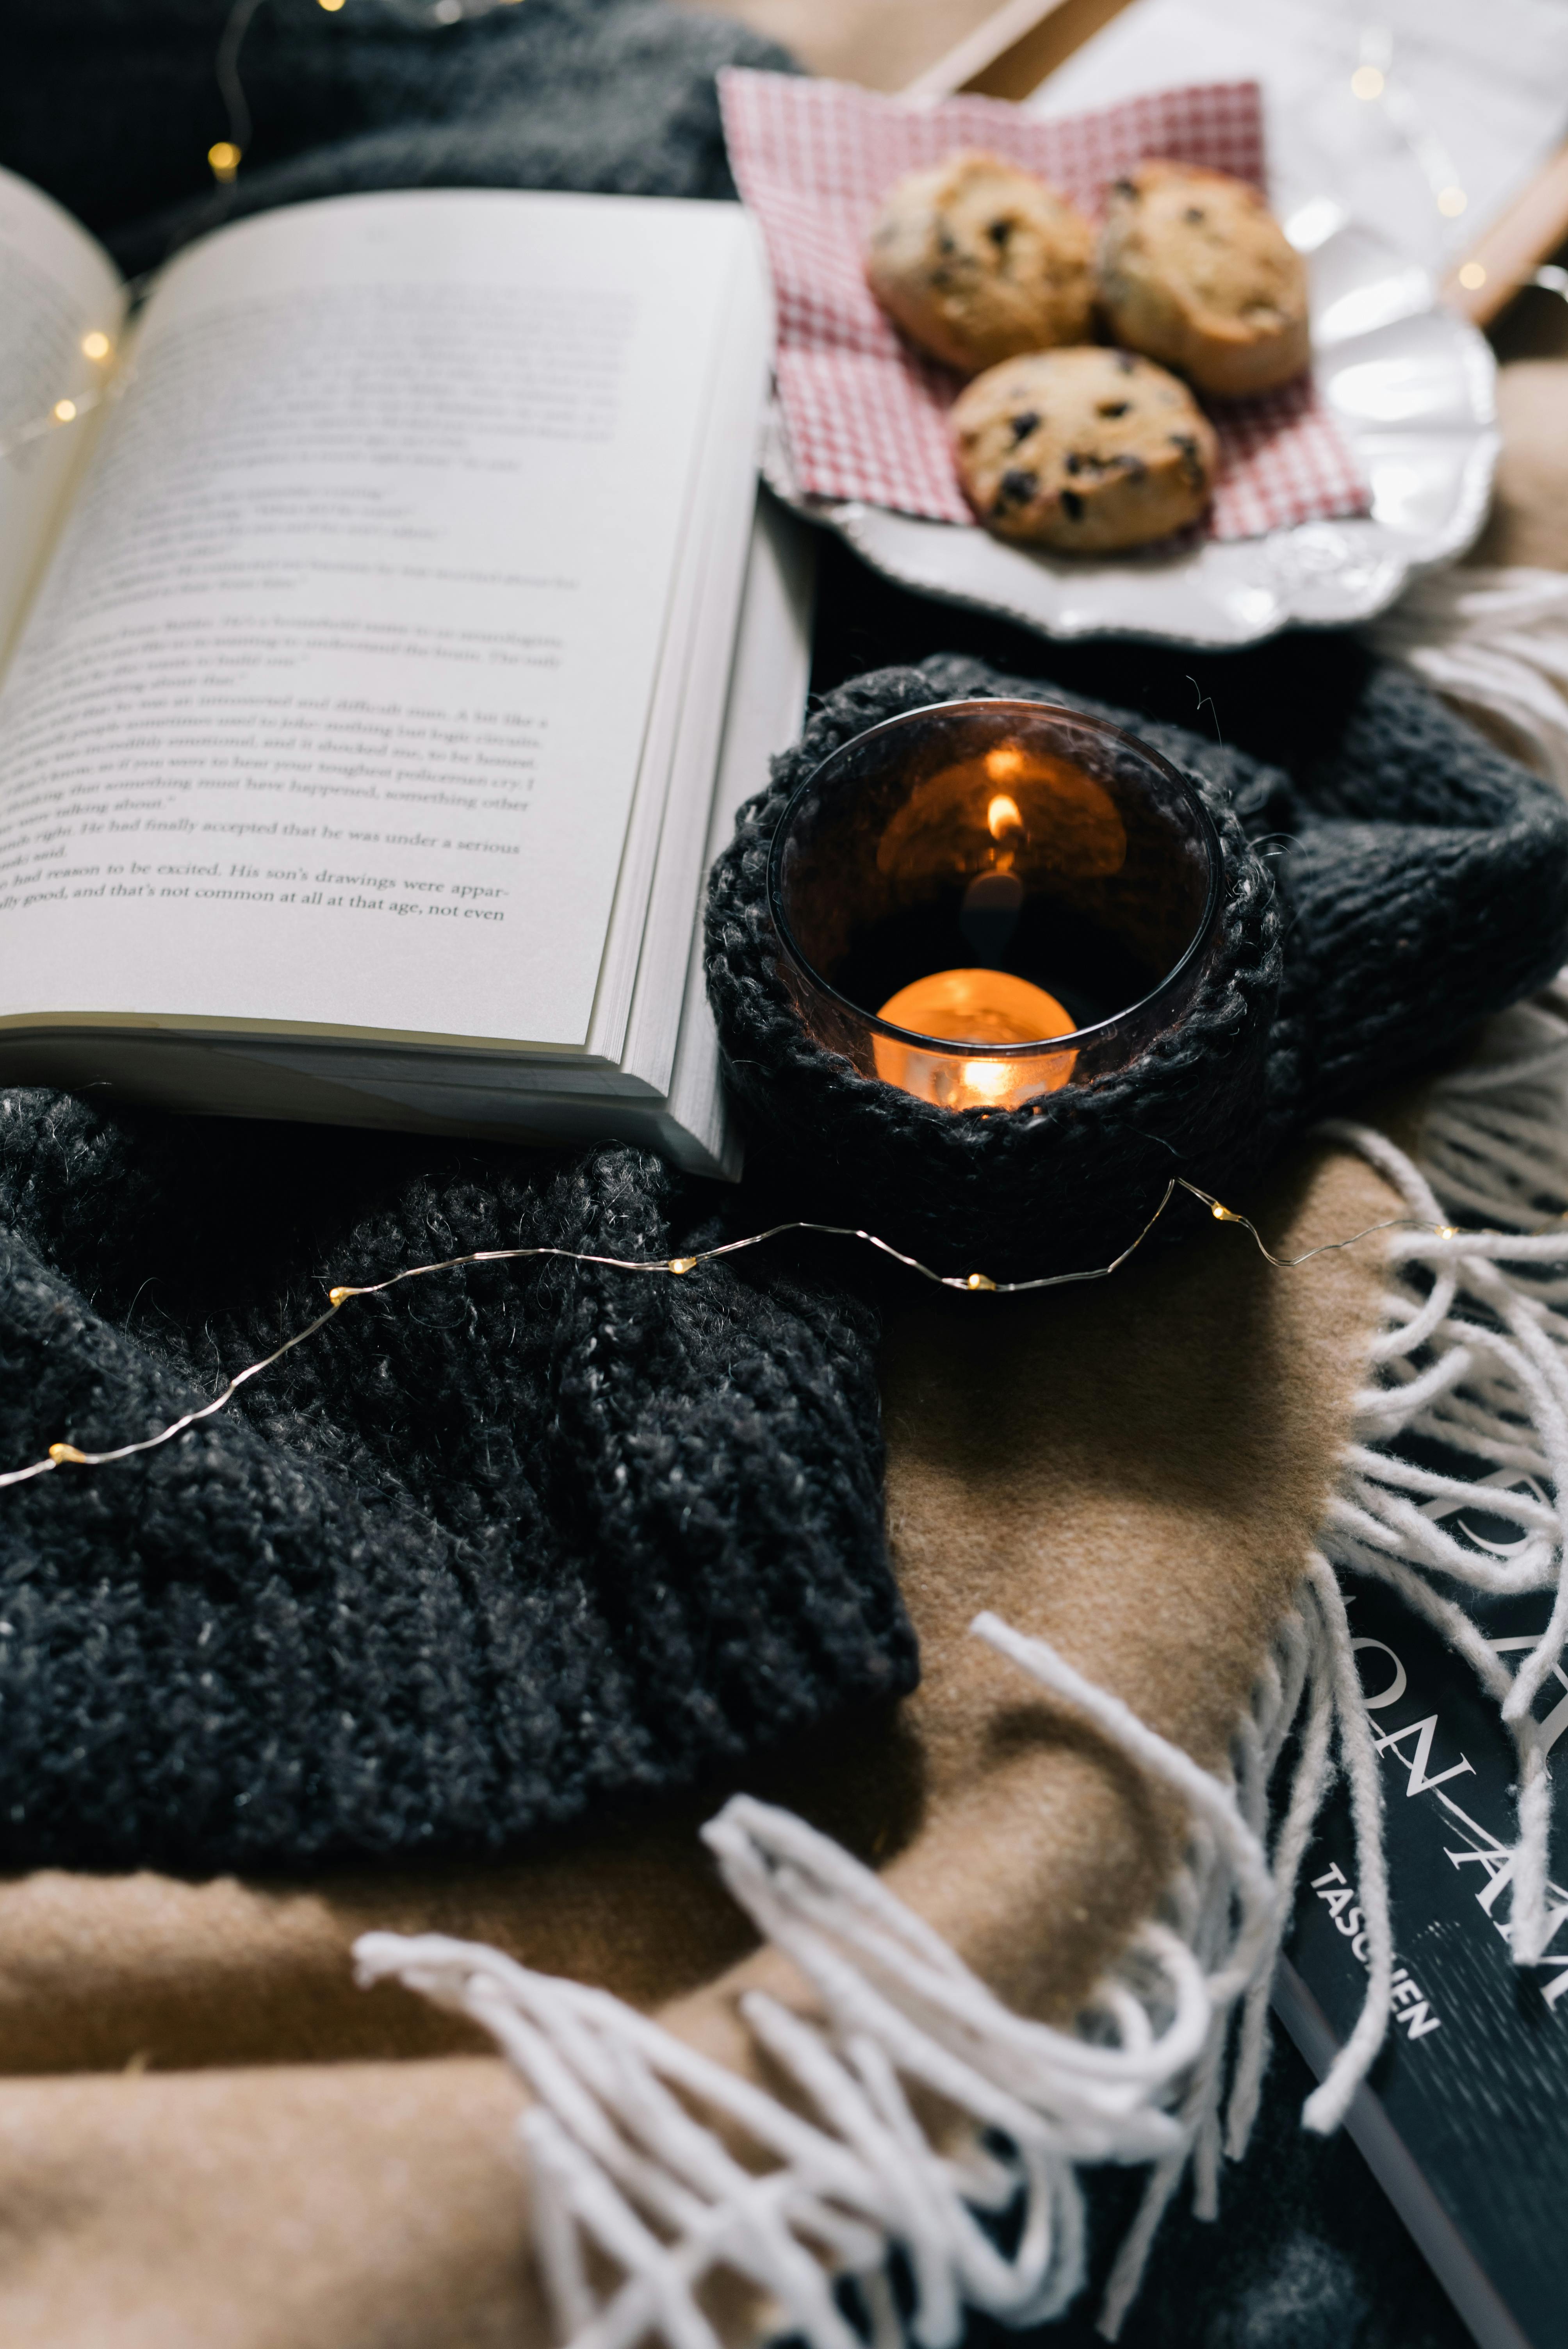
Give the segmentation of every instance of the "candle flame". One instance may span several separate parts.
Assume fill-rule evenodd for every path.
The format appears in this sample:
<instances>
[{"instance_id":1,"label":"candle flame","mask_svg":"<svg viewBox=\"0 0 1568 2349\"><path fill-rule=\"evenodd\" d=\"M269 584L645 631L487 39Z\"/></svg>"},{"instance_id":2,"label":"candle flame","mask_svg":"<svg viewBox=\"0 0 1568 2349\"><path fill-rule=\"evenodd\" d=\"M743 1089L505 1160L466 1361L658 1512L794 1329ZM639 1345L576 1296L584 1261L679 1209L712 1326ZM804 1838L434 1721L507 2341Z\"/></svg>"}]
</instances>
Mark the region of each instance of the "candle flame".
<instances>
[{"instance_id":1,"label":"candle flame","mask_svg":"<svg viewBox=\"0 0 1568 2349\"><path fill-rule=\"evenodd\" d=\"M1028 771L1029 761L1024 750L1016 743L1004 743L995 747L985 754L985 771L990 779L996 783L1005 783L1020 780Z\"/></svg>"},{"instance_id":2,"label":"candle flame","mask_svg":"<svg viewBox=\"0 0 1568 2349\"><path fill-rule=\"evenodd\" d=\"M999 842L1006 832L1020 832L1024 829L1022 816L1015 800L1007 794L998 794L990 801L987 812L987 826L994 839Z\"/></svg>"},{"instance_id":3,"label":"candle flame","mask_svg":"<svg viewBox=\"0 0 1568 2349\"><path fill-rule=\"evenodd\" d=\"M994 1100L999 1099L1013 1088L1017 1071L1011 1062L986 1061L971 1061L962 1063L961 1082L969 1093Z\"/></svg>"},{"instance_id":4,"label":"candle flame","mask_svg":"<svg viewBox=\"0 0 1568 2349\"><path fill-rule=\"evenodd\" d=\"M938 972L913 982L882 1003L879 1017L905 1036L877 1035L872 1040L876 1074L886 1082L944 1109L1016 1109L1069 1082L1077 1050L1050 1051L1049 1045L1074 1031L1074 1019L1047 990L1009 973L985 968ZM958 1057L964 1046L1017 1046L1017 1053Z\"/></svg>"}]
</instances>

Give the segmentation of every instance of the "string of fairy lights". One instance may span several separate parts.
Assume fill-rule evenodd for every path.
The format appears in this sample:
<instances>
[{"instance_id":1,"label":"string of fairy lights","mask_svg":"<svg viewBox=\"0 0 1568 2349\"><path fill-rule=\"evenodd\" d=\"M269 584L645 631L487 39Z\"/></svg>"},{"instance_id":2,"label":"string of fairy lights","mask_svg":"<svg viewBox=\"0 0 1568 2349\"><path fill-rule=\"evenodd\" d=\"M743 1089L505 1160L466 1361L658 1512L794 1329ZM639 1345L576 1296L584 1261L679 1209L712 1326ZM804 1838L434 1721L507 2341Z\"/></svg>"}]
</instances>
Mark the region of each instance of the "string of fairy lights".
<instances>
[{"instance_id":1,"label":"string of fairy lights","mask_svg":"<svg viewBox=\"0 0 1568 2349\"><path fill-rule=\"evenodd\" d=\"M229 133L208 149L207 162L220 189L233 182L253 131L251 111L239 69L241 52L251 24L264 0L234 0L221 36L215 59L215 74L229 119ZM490 13L500 6L520 5L520 0L368 0L368 4L417 30L443 29ZM333 16L343 12L347 0L315 0L322 12Z\"/></svg>"},{"instance_id":2,"label":"string of fairy lights","mask_svg":"<svg viewBox=\"0 0 1568 2349\"><path fill-rule=\"evenodd\" d=\"M212 142L205 155L219 202L201 213L195 229L202 233L222 224L223 199L234 185L255 128L241 69L242 52L248 32L266 0L232 0L214 55L214 76L227 119L227 135ZM100 379L61 395L45 411L0 433L0 462L18 455L29 447L66 428L84 421L126 391L135 376L111 335L97 325L80 336L78 349L100 374ZM419 31L447 28L521 3L518 0L356 0L356 9L372 9ZM132 315L158 272L150 269L127 283L125 293L127 316ZM333 16L344 11L348 0L315 0L321 12Z\"/></svg>"},{"instance_id":3,"label":"string of fairy lights","mask_svg":"<svg viewBox=\"0 0 1568 2349\"><path fill-rule=\"evenodd\" d=\"M1403 1216L1384 1219L1344 1238L1322 1243L1294 1257L1283 1257L1272 1252L1253 1221L1180 1175L1168 1181L1159 1204L1136 1237L1109 1263L1093 1268L1010 1281L995 1279L982 1272L943 1274L863 1228L806 1219L790 1220L692 1254L655 1258L630 1258L548 1246L483 1249L402 1268L378 1281L330 1287L325 1308L279 1344L233 1374L215 1396L146 1436L96 1452L61 1439L50 1444L40 1459L0 1474L0 1488L20 1485L63 1467L98 1469L161 1448L225 1410L242 1390L333 1321L352 1301L380 1295L415 1279L480 1267L548 1259L636 1276L686 1277L701 1267L794 1234L810 1234L857 1242L942 1288L966 1294L1022 1295L1105 1279L1115 1274L1137 1253L1181 1191L1201 1203L1216 1222L1236 1226L1249 1234L1267 1263L1280 1270L1293 1270L1323 1255L1350 1248L1378 1233L1398 1229L1420 1231L1448 1241L1463 1237L1459 1227Z\"/></svg>"},{"instance_id":4,"label":"string of fairy lights","mask_svg":"<svg viewBox=\"0 0 1568 2349\"><path fill-rule=\"evenodd\" d=\"M1395 36L1389 26L1371 22L1360 30L1358 62L1350 78L1350 92L1357 101L1379 108L1425 179L1434 204L1449 232L1457 234L1470 199L1451 154L1416 99L1408 79L1395 71ZM1568 300L1568 270L1545 263L1519 282L1519 290L1530 284ZM1487 265L1473 255L1461 263L1456 274L1459 285L1470 294L1480 292L1489 283Z\"/></svg>"}]
</instances>

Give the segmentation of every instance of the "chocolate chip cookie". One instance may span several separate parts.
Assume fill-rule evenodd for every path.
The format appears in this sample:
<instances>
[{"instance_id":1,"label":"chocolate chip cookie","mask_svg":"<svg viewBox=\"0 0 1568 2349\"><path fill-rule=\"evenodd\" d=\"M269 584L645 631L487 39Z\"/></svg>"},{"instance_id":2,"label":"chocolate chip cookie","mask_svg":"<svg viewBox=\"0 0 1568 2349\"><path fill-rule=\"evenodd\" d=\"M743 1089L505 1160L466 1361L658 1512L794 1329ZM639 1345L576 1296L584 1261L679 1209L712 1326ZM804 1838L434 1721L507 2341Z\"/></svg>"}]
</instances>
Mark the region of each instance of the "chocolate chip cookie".
<instances>
[{"instance_id":1,"label":"chocolate chip cookie","mask_svg":"<svg viewBox=\"0 0 1568 2349\"><path fill-rule=\"evenodd\" d=\"M1199 518L1210 502L1217 461L1216 437L1185 385L1153 362L1124 351L1085 347L1032 354L993 367L966 387L950 412L950 430L959 477L981 523L999 535L1066 552L1103 554L1158 541Z\"/></svg>"},{"instance_id":2,"label":"chocolate chip cookie","mask_svg":"<svg viewBox=\"0 0 1568 2349\"><path fill-rule=\"evenodd\" d=\"M890 190L871 235L864 262L867 280L879 303L915 343L946 363L970 375L1016 354L1083 341L1089 333L1095 298L1093 270L1095 233L1089 222L1044 181L992 154L967 152L952 155L940 167L904 177Z\"/></svg>"},{"instance_id":3,"label":"chocolate chip cookie","mask_svg":"<svg viewBox=\"0 0 1568 2349\"><path fill-rule=\"evenodd\" d=\"M1118 342L1173 366L1202 389L1228 398L1262 392L1301 374L1310 357L1305 268L1256 190L1229 174L1153 160L1111 185L1099 255L1101 299Z\"/></svg>"}]
</instances>

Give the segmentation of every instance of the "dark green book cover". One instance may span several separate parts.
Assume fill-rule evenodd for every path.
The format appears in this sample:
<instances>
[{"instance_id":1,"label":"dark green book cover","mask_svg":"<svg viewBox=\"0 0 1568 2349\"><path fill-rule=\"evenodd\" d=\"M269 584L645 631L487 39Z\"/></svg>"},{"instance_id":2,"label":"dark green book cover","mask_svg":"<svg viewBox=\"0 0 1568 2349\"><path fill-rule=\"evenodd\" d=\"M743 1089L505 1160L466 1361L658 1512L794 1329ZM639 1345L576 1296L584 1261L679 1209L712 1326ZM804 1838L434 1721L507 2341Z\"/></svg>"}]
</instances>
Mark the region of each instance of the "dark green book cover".
<instances>
[{"instance_id":1,"label":"dark green book cover","mask_svg":"<svg viewBox=\"0 0 1568 2349\"><path fill-rule=\"evenodd\" d=\"M1346 1578L1352 1630L1383 1778L1396 1958L1394 2012L1387 2044L1350 2113L1346 2126L1483 2349L1561 2349L1568 2340L1568 1890L1553 1882L1548 1955L1525 1969L1514 1965L1510 1949L1516 1765L1511 1740L1470 1666L1384 1584L1357 1575ZM1341 1784L1326 1806L1305 1863L1274 2003L1281 2018L1319 2075L1353 2027L1366 1990L1365 1953L1347 1798ZM1472 1618L1504 1660L1534 1644L1551 1612L1550 1592L1468 1601ZM1558 1750L1558 1782L1568 1746L1568 1673L1557 1672L1535 1709ZM1479 1547L1505 1553L1518 1528L1473 1516L1447 1523ZM1568 1878L1568 1791L1554 1784L1553 1876Z\"/></svg>"}]
</instances>

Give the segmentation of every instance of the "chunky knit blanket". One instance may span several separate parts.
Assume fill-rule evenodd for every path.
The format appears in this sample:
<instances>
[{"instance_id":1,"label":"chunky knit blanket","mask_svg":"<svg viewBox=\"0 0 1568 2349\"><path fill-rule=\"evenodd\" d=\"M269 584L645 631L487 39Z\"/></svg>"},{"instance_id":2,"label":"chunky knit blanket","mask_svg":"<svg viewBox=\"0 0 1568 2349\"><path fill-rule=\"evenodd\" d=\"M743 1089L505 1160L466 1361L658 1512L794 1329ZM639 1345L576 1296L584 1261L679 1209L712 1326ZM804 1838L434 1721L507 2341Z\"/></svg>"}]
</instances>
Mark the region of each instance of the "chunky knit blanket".
<instances>
[{"instance_id":1,"label":"chunky knit blanket","mask_svg":"<svg viewBox=\"0 0 1568 2349\"><path fill-rule=\"evenodd\" d=\"M56 1475L4 1494L0 1529L0 1849L5 1864L257 1865L352 1854L493 1849L610 1800L680 1786L845 1704L902 1692L913 1680L913 1645L884 1557L872 1317L825 1279L750 1256L675 1281L557 1264L457 1275L355 1308L249 1391L245 1406L142 1458L93 1475ZM517 1154L114 1112L64 1094L0 1092L0 1446L19 1461L61 1428L92 1449L162 1426L320 1310L326 1282L374 1280L418 1259L520 1243L654 1258L690 1246L699 1201L655 1159L629 1149Z\"/></svg>"}]
</instances>

